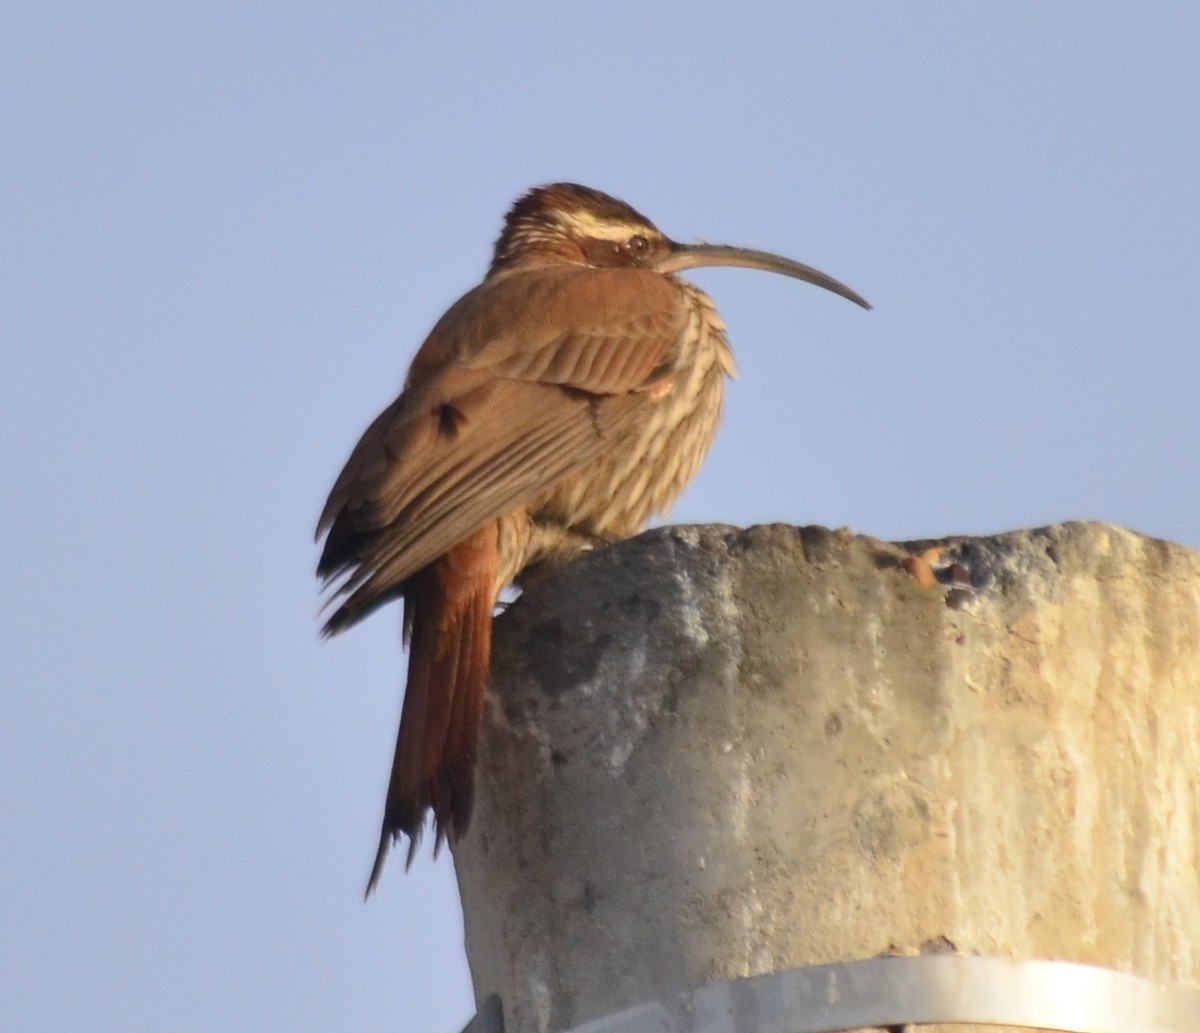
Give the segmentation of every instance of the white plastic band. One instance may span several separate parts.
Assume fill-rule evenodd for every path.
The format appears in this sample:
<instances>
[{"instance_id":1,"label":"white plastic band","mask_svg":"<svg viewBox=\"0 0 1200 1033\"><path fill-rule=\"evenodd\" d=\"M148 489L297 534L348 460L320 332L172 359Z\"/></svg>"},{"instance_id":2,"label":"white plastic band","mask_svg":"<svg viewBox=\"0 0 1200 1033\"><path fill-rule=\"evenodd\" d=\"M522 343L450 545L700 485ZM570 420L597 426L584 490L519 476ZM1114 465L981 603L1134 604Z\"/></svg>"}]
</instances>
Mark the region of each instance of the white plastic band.
<instances>
[{"instance_id":1,"label":"white plastic band","mask_svg":"<svg viewBox=\"0 0 1200 1033\"><path fill-rule=\"evenodd\" d=\"M642 1004L577 1026L569 1033L836 1033L865 1026L897 1026L935 1022L976 1022L984 1026L1021 1026L1075 1033L1198 1033L1200 1029L1200 990L1068 961L1017 961L1003 957L946 956L888 957L790 969L748 979L731 979ZM505 1033L498 999L494 994L462 1033Z\"/></svg>"},{"instance_id":2,"label":"white plastic band","mask_svg":"<svg viewBox=\"0 0 1200 1033\"><path fill-rule=\"evenodd\" d=\"M861 1027L952 1022L1004 1025L1080 1033L1195 1033L1200 1030L1200 990L1077 963L949 955L910 957L889 957L800 968L756 977L719 982L637 1006L575 1027L570 1033L836 1033Z\"/></svg>"}]
</instances>

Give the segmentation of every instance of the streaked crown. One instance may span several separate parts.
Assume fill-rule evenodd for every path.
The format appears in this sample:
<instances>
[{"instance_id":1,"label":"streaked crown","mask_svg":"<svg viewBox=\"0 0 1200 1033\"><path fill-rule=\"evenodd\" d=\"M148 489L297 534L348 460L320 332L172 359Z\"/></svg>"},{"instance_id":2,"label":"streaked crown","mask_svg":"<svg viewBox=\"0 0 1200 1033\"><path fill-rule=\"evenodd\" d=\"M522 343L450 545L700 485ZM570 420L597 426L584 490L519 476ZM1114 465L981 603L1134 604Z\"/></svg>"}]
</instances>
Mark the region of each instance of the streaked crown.
<instances>
[{"instance_id":1,"label":"streaked crown","mask_svg":"<svg viewBox=\"0 0 1200 1033\"><path fill-rule=\"evenodd\" d=\"M556 183L534 188L516 201L506 216L504 228L496 244L489 274L519 265L568 262L596 266L644 265L671 245L651 221L625 202L597 190L573 183Z\"/></svg>"}]
</instances>

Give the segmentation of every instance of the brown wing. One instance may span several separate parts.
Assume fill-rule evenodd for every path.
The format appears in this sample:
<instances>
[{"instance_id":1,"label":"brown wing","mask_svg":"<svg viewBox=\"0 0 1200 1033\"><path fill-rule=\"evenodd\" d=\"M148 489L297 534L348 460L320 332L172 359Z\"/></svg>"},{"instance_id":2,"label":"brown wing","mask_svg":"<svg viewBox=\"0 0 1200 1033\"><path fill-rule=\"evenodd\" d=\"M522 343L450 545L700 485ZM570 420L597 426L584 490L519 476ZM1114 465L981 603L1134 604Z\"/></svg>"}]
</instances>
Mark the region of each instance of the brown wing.
<instances>
[{"instance_id":1,"label":"brown wing","mask_svg":"<svg viewBox=\"0 0 1200 1033\"><path fill-rule=\"evenodd\" d=\"M636 269L578 269L516 273L480 286L460 300L440 321L414 359L405 391L364 433L333 488L317 527L328 532L317 573L328 581L343 578L334 595L345 599L325 627L332 635L399 594L403 581L470 534L594 459L653 399L653 387L671 373L687 311L678 287L664 276Z\"/></svg>"}]
</instances>

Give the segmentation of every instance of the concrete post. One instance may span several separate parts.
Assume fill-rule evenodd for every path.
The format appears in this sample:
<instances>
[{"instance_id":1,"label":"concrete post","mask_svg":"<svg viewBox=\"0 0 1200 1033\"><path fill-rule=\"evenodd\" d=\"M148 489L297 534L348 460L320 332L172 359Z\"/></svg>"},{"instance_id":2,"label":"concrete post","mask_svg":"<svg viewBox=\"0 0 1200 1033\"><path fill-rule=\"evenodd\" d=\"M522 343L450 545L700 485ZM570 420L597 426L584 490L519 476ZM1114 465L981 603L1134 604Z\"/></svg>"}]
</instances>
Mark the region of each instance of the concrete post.
<instances>
[{"instance_id":1,"label":"concrete post","mask_svg":"<svg viewBox=\"0 0 1200 1033\"><path fill-rule=\"evenodd\" d=\"M455 849L476 998L500 994L507 1033L550 1033L701 982L894 952L948 951L1090 962L1161 980L1200 981L1200 554L1110 526L1074 523L992 537L892 546L818 528L666 528L587 556L535 586L497 622L494 683L479 760L478 794L471 831Z\"/></svg>"}]
</instances>

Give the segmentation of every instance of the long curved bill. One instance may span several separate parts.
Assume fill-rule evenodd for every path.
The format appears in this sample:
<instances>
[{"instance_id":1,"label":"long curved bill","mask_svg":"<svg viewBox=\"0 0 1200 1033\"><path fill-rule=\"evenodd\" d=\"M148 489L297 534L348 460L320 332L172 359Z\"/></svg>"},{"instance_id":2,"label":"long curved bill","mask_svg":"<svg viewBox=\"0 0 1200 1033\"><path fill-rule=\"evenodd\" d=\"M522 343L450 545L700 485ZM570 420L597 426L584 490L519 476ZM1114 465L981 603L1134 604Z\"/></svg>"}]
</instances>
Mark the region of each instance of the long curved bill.
<instances>
[{"instance_id":1,"label":"long curved bill","mask_svg":"<svg viewBox=\"0 0 1200 1033\"><path fill-rule=\"evenodd\" d=\"M832 277L808 265L767 252L724 245L704 244L673 244L672 249L666 256L654 263L654 267L658 272L671 273L698 267L727 266L748 268L777 273L798 279L833 292L869 310L872 306L859 294Z\"/></svg>"}]
</instances>

